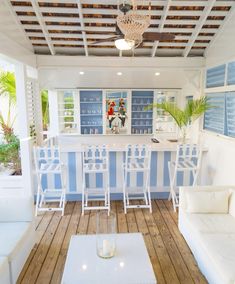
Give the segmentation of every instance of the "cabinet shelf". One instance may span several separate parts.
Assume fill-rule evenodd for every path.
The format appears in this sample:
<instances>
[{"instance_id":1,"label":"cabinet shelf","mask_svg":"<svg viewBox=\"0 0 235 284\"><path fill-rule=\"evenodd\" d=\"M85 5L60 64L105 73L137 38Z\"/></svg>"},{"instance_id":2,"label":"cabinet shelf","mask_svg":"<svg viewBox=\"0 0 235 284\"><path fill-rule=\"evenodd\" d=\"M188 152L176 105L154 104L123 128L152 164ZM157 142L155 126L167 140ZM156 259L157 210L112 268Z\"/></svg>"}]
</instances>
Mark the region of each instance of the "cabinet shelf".
<instances>
[{"instance_id":1,"label":"cabinet shelf","mask_svg":"<svg viewBox=\"0 0 235 284\"><path fill-rule=\"evenodd\" d=\"M80 104L102 104L102 101L88 101L86 102L80 102Z\"/></svg>"},{"instance_id":2,"label":"cabinet shelf","mask_svg":"<svg viewBox=\"0 0 235 284\"><path fill-rule=\"evenodd\" d=\"M74 105L74 102L63 102L61 103L57 103L60 105Z\"/></svg>"},{"instance_id":3,"label":"cabinet shelf","mask_svg":"<svg viewBox=\"0 0 235 284\"><path fill-rule=\"evenodd\" d=\"M152 103L133 103L132 106L138 106L145 107L149 105L150 104Z\"/></svg>"},{"instance_id":4,"label":"cabinet shelf","mask_svg":"<svg viewBox=\"0 0 235 284\"><path fill-rule=\"evenodd\" d=\"M75 108L65 108L63 109L59 109L59 111L62 111L60 112L65 111L74 111L79 109Z\"/></svg>"},{"instance_id":5,"label":"cabinet shelf","mask_svg":"<svg viewBox=\"0 0 235 284\"><path fill-rule=\"evenodd\" d=\"M82 114L79 116L102 116L102 114L98 113L100 114Z\"/></svg>"},{"instance_id":6,"label":"cabinet shelf","mask_svg":"<svg viewBox=\"0 0 235 284\"><path fill-rule=\"evenodd\" d=\"M77 122L72 121L70 122L60 122L60 124L77 124Z\"/></svg>"},{"instance_id":7,"label":"cabinet shelf","mask_svg":"<svg viewBox=\"0 0 235 284\"><path fill-rule=\"evenodd\" d=\"M132 118L132 120L152 120L152 118Z\"/></svg>"},{"instance_id":8,"label":"cabinet shelf","mask_svg":"<svg viewBox=\"0 0 235 284\"><path fill-rule=\"evenodd\" d=\"M152 113L152 111L147 111L143 110L135 111L132 110L132 113Z\"/></svg>"},{"instance_id":9,"label":"cabinet shelf","mask_svg":"<svg viewBox=\"0 0 235 284\"><path fill-rule=\"evenodd\" d=\"M102 127L104 125L89 125L81 124L81 127Z\"/></svg>"}]
</instances>

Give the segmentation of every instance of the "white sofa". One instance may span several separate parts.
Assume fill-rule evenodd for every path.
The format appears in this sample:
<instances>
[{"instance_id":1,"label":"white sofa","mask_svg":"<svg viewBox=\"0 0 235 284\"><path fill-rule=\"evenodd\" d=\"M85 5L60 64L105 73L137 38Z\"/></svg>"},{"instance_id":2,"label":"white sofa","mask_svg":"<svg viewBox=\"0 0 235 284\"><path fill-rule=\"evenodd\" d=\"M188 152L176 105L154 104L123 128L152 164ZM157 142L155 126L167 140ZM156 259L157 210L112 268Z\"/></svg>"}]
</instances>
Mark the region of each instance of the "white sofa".
<instances>
[{"instance_id":1,"label":"white sofa","mask_svg":"<svg viewBox=\"0 0 235 284\"><path fill-rule=\"evenodd\" d=\"M6 284L10 284L11 283L10 280L10 274L8 261L7 257L0 257L0 283Z\"/></svg>"},{"instance_id":2,"label":"white sofa","mask_svg":"<svg viewBox=\"0 0 235 284\"><path fill-rule=\"evenodd\" d=\"M20 273L34 245L35 241L34 215L33 208L33 201L31 197L17 196L2 196L0 199L0 258L3 260L0 263L0 284L8 284L7 276L7 270L6 265L3 258L7 258L9 269L9 276L11 284L15 284Z\"/></svg>"},{"instance_id":3,"label":"white sofa","mask_svg":"<svg viewBox=\"0 0 235 284\"><path fill-rule=\"evenodd\" d=\"M179 229L189 246L197 262L200 269L210 284L235 284L235 201L235 187L227 186L224 187L220 186L206 186L204 187L181 187L180 190L179 213ZM191 210L191 201L189 197L191 191L195 192L202 191L216 192L221 191L228 191L228 212L224 213L204 213L189 213ZM211 204L208 203L208 211L210 211ZM202 200L202 206L205 206L205 200Z\"/></svg>"}]
</instances>

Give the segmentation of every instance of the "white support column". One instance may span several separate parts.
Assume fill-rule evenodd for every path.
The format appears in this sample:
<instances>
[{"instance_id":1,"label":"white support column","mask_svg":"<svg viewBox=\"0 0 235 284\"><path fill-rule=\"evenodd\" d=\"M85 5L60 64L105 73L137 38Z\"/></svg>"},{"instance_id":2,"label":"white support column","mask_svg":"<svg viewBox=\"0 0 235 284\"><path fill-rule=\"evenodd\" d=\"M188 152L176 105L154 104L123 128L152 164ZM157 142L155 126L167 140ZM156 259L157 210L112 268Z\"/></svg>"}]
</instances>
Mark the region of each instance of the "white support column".
<instances>
[{"instance_id":1,"label":"white support column","mask_svg":"<svg viewBox=\"0 0 235 284\"><path fill-rule=\"evenodd\" d=\"M77 3L79 16L80 22L82 33L83 40L85 52L86 57L87 56L89 56L88 49L87 40L85 30L84 20L83 18L82 7L81 2L80 0L76 0Z\"/></svg>"},{"instance_id":2,"label":"white support column","mask_svg":"<svg viewBox=\"0 0 235 284\"><path fill-rule=\"evenodd\" d=\"M58 98L57 91L53 90L49 90L48 92L49 110L50 126L49 133L49 137L54 137L59 135L60 129L59 121L58 110L59 105L58 102Z\"/></svg>"},{"instance_id":3,"label":"white support column","mask_svg":"<svg viewBox=\"0 0 235 284\"><path fill-rule=\"evenodd\" d=\"M167 0L166 4L163 11L163 15L161 19L161 21L158 28L158 32L162 33L161 32L163 31L166 18L167 18L168 11L171 4L171 0ZM155 57L156 52L159 44L159 41L155 41L152 48L151 56L154 57Z\"/></svg>"},{"instance_id":4,"label":"white support column","mask_svg":"<svg viewBox=\"0 0 235 284\"><path fill-rule=\"evenodd\" d=\"M43 129L42 112L42 103L41 94L39 88L39 84L37 80L35 80L34 85L34 99L36 112L35 115L35 124L37 136L37 144L41 145L41 144L43 140Z\"/></svg>"},{"instance_id":5,"label":"white support column","mask_svg":"<svg viewBox=\"0 0 235 284\"><path fill-rule=\"evenodd\" d=\"M32 195L34 191L33 180L33 174L32 151L32 142L30 136L28 115L27 102L27 98L26 85L27 81L26 68L21 62L15 65L16 86L17 106L18 111L19 129L20 146L21 152L21 159L22 173L24 190L26 194Z\"/></svg>"},{"instance_id":6,"label":"white support column","mask_svg":"<svg viewBox=\"0 0 235 284\"><path fill-rule=\"evenodd\" d=\"M17 102L18 115L19 125L19 135L20 139L25 138L30 136L30 132L28 115L28 111L27 106L28 106L27 101L27 89L26 91L27 85L27 74L26 67L24 64L20 63L15 65L16 88Z\"/></svg>"},{"instance_id":7,"label":"white support column","mask_svg":"<svg viewBox=\"0 0 235 284\"><path fill-rule=\"evenodd\" d=\"M199 22L196 26L195 28L195 32L192 34L191 38L188 43L183 53L183 56L186 57L187 57L191 49L194 44L194 43L198 36L210 13L216 1L217 0L211 0L210 2L209 0L209 5L205 7L203 12L200 17Z\"/></svg>"}]
</instances>

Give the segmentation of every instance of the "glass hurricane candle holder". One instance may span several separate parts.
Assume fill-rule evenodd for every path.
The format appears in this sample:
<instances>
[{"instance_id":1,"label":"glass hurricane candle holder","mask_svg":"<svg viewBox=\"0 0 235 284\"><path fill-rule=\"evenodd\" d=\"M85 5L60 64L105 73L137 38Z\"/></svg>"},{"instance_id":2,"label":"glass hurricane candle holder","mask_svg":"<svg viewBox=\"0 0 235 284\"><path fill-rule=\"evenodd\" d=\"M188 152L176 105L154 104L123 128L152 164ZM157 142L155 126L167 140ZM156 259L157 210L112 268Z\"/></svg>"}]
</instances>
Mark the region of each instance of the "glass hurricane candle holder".
<instances>
[{"instance_id":1,"label":"glass hurricane candle holder","mask_svg":"<svg viewBox=\"0 0 235 284\"><path fill-rule=\"evenodd\" d=\"M99 257L106 258L110 258L114 256L115 255L116 247L116 216L114 212L110 212L109 216L107 211L102 211L97 213L97 221L96 238L96 242L97 254Z\"/></svg>"}]
</instances>

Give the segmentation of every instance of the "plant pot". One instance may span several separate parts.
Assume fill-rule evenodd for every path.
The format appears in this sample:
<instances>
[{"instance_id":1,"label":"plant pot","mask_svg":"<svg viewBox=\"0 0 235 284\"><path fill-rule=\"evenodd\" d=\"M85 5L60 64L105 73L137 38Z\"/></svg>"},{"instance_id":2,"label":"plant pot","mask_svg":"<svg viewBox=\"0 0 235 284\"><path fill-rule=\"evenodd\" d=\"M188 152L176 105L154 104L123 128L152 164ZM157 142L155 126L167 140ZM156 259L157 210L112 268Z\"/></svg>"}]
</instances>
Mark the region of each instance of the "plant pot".
<instances>
[{"instance_id":1,"label":"plant pot","mask_svg":"<svg viewBox=\"0 0 235 284\"><path fill-rule=\"evenodd\" d=\"M12 169L5 167L1 165L0 166L0 176L9 176L13 175L15 171Z\"/></svg>"},{"instance_id":2,"label":"plant pot","mask_svg":"<svg viewBox=\"0 0 235 284\"><path fill-rule=\"evenodd\" d=\"M190 127L188 126L184 126L180 128L179 127L178 136L178 141L182 144L186 144L189 139L190 133Z\"/></svg>"}]
</instances>

